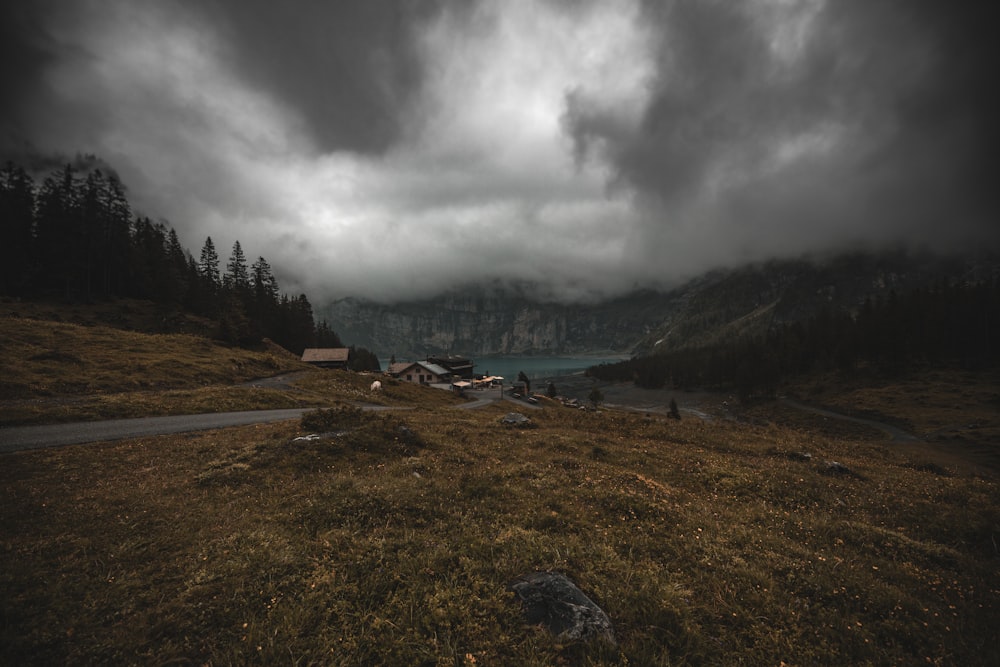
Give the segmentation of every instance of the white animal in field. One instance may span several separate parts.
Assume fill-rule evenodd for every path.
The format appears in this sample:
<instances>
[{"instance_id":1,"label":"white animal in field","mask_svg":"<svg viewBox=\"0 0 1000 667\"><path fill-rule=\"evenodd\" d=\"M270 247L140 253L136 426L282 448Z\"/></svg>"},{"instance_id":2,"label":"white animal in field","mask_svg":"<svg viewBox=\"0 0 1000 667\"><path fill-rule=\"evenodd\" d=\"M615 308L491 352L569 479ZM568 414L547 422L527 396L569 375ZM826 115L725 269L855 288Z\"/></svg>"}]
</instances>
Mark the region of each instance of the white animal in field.
<instances>
[{"instance_id":1,"label":"white animal in field","mask_svg":"<svg viewBox=\"0 0 1000 667\"><path fill-rule=\"evenodd\" d=\"M372 392L376 392L381 391L382 387L382 383L378 380L375 380L371 385L370 389Z\"/></svg>"}]
</instances>

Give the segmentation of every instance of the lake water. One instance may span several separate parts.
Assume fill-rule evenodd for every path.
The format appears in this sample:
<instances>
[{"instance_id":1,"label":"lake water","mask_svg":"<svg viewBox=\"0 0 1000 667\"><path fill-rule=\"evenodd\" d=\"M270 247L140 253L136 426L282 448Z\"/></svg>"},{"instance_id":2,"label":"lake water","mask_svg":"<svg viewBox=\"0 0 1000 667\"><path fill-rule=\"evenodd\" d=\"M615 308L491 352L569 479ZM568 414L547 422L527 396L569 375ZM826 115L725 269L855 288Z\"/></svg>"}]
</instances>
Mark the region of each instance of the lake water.
<instances>
[{"instance_id":1,"label":"lake water","mask_svg":"<svg viewBox=\"0 0 1000 667\"><path fill-rule=\"evenodd\" d=\"M603 363L613 363L628 357L556 357L534 356L527 357L511 356L497 356L495 357L473 357L474 373L478 375L498 375L504 377L508 384L516 381L519 373L524 372L530 380L540 380L581 373L587 368ZM381 360L383 370L388 369L388 360Z\"/></svg>"},{"instance_id":2,"label":"lake water","mask_svg":"<svg viewBox=\"0 0 1000 667\"><path fill-rule=\"evenodd\" d=\"M536 380L543 380L556 377L581 373L587 368L603 363L620 361L621 357L481 357L474 360L476 374L502 375L508 382L515 382L520 372L524 372L529 379Z\"/></svg>"}]
</instances>

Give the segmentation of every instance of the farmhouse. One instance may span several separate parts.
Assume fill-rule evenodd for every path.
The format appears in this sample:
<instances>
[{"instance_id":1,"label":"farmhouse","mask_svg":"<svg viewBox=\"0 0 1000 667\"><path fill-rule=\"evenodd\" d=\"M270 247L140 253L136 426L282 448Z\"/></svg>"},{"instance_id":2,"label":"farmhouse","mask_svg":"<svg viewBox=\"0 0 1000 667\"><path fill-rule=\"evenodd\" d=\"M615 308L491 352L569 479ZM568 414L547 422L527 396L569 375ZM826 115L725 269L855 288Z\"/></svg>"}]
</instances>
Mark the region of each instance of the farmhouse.
<instances>
[{"instance_id":1,"label":"farmhouse","mask_svg":"<svg viewBox=\"0 0 1000 667\"><path fill-rule=\"evenodd\" d=\"M392 376L405 381L420 384L443 383L450 383L453 374L447 369L432 363L421 361L415 362L400 362L389 366L388 373Z\"/></svg>"},{"instance_id":2,"label":"farmhouse","mask_svg":"<svg viewBox=\"0 0 1000 667\"><path fill-rule=\"evenodd\" d=\"M323 368L344 369L348 369L349 352L349 348L306 348L303 353L301 360L312 365Z\"/></svg>"}]
</instances>

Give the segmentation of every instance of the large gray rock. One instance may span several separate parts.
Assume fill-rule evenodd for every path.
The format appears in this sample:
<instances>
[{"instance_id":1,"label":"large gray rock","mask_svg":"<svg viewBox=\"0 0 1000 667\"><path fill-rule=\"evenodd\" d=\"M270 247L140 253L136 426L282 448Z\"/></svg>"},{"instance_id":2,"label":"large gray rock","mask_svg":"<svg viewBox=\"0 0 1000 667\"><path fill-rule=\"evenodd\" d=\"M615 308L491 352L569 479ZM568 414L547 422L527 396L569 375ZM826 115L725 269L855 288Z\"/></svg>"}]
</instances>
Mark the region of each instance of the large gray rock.
<instances>
[{"instance_id":1,"label":"large gray rock","mask_svg":"<svg viewBox=\"0 0 1000 667\"><path fill-rule=\"evenodd\" d=\"M515 412L510 412L500 419L500 422L505 425L521 427L528 427L531 423L531 419L521 413Z\"/></svg>"},{"instance_id":2,"label":"large gray rock","mask_svg":"<svg viewBox=\"0 0 1000 667\"><path fill-rule=\"evenodd\" d=\"M561 641L587 641L602 639L616 645L612 624L607 615L564 575L552 572L536 572L518 578L508 586L521 600L526 623L544 625Z\"/></svg>"}]
</instances>

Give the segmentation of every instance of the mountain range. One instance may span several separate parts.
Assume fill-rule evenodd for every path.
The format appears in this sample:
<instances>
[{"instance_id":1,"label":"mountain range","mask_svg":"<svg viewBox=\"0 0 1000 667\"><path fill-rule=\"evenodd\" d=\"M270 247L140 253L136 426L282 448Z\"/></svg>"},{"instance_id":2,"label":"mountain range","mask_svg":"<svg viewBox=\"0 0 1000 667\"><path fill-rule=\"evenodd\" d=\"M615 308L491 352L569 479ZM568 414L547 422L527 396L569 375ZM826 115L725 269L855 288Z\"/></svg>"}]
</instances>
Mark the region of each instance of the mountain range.
<instances>
[{"instance_id":1,"label":"mountain range","mask_svg":"<svg viewBox=\"0 0 1000 667\"><path fill-rule=\"evenodd\" d=\"M900 252L860 253L777 261L709 272L670 289L638 291L594 303L562 304L533 299L531 286L472 286L452 290L433 298L389 304L353 298L335 300L322 312L343 339L376 352L381 357L416 358L445 353L479 356L500 355L558 355L643 354L701 346L733 337L766 333L770 328L810 317L824 307L858 309L866 299L887 298L891 292L900 293L954 281L976 282L1000 279L1000 258L993 256L942 257L926 253Z\"/></svg>"}]
</instances>

